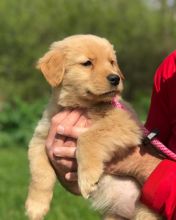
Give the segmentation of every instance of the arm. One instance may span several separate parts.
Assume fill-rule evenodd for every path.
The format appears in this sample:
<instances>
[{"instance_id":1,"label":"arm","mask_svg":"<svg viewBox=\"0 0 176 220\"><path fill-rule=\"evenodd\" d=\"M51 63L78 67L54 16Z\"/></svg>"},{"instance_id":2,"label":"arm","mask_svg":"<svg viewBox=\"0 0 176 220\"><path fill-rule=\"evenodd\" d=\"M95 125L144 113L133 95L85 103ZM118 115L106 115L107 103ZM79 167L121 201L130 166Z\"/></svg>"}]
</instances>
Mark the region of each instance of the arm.
<instances>
[{"instance_id":1,"label":"arm","mask_svg":"<svg viewBox=\"0 0 176 220\"><path fill-rule=\"evenodd\" d=\"M106 171L107 173L115 175L130 176L134 177L142 185L141 200L146 205L151 208L158 213L164 216L169 220L176 220L176 186L175 188L176 182L176 163L172 161L168 160L161 160L147 153L141 152L140 148L137 148L129 154L128 157L114 164L107 165Z\"/></svg>"}]
</instances>

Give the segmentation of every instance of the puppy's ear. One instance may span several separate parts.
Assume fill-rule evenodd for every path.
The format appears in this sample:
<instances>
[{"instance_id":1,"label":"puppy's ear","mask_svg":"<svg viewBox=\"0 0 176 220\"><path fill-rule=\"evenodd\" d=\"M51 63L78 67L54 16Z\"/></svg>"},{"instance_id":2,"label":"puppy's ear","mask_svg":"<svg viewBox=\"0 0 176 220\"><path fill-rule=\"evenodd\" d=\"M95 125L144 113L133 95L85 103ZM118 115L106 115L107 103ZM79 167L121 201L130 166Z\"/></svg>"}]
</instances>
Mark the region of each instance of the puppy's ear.
<instances>
[{"instance_id":1,"label":"puppy's ear","mask_svg":"<svg viewBox=\"0 0 176 220\"><path fill-rule=\"evenodd\" d=\"M61 82L62 81L65 69L64 58L63 52L60 50L52 50L48 52L41 58L40 58L37 64L37 68L41 70L41 71L44 75L46 79L52 87L54 87L58 86Z\"/></svg>"}]
</instances>

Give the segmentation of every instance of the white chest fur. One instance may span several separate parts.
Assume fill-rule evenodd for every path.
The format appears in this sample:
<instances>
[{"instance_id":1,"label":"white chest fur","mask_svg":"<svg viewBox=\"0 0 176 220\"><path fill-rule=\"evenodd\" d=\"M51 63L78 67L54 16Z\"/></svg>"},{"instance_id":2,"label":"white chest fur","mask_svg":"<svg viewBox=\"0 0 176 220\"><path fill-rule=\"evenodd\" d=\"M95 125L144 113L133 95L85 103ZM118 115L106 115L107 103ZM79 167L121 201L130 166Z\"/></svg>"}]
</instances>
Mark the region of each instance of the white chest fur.
<instances>
[{"instance_id":1,"label":"white chest fur","mask_svg":"<svg viewBox=\"0 0 176 220\"><path fill-rule=\"evenodd\" d=\"M94 208L100 210L104 210L106 213L121 216L126 218L129 219L134 215L134 211L136 207L136 204L140 195L140 192L139 187L135 181L131 179L112 176L108 175L104 175L98 185L98 189L93 194L91 199Z\"/></svg>"}]
</instances>

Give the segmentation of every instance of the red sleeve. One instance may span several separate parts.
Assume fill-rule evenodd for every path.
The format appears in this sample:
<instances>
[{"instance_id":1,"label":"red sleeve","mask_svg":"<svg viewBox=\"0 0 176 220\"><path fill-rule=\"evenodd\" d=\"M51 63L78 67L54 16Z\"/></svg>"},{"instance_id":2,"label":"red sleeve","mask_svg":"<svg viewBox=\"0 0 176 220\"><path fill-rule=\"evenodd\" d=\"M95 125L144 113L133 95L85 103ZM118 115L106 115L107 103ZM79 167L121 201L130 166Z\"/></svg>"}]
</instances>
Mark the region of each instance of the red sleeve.
<instances>
[{"instance_id":1,"label":"red sleeve","mask_svg":"<svg viewBox=\"0 0 176 220\"><path fill-rule=\"evenodd\" d=\"M176 220L176 163L172 161L168 160L163 160L152 173L145 183L142 190L141 197L141 201L149 207L151 208L162 215L168 219L166 220Z\"/></svg>"},{"instance_id":2,"label":"red sleeve","mask_svg":"<svg viewBox=\"0 0 176 220\"><path fill-rule=\"evenodd\" d=\"M160 141L162 142L171 149L176 152L176 51L174 51L164 60L158 68L155 74L154 81L153 91L152 96L150 108L146 124L147 129L150 130L157 128L160 131L159 136Z\"/></svg>"}]
</instances>

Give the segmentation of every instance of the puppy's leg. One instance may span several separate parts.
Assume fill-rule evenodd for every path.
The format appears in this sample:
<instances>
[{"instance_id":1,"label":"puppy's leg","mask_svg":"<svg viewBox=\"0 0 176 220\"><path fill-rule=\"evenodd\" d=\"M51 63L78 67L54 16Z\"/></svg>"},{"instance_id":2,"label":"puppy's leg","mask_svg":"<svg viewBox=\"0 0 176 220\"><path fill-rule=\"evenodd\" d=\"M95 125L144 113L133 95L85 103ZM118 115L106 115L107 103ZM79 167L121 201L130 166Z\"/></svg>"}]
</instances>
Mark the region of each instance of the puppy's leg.
<instances>
[{"instance_id":1,"label":"puppy's leg","mask_svg":"<svg viewBox=\"0 0 176 220\"><path fill-rule=\"evenodd\" d=\"M100 120L94 125L78 139L77 157L78 161L78 180L79 184L82 194L87 199L92 191L96 190L97 183L103 173L104 166L104 162L109 161L112 157L115 152L119 157L126 155L129 151L129 149L140 144L141 138L141 132L138 126L129 116L125 111L120 111L120 115L118 111L116 111L111 114Z\"/></svg>"},{"instance_id":2,"label":"puppy's leg","mask_svg":"<svg viewBox=\"0 0 176 220\"><path fill-rule=\"evenodd\" d=\"M42 119L36 129L35 133L31 141L29 146L29 150L28 154L30 163L31 181L30 183L28 197L26 203L26 211L28 216L30 220L41 220L45 217L44 216L48 211L49 210L50 202L52 198L53 191L53 187L55 182L55 174L48 160L45 150L45 141L48 133L49 125L45 120L43 122Z\"/></svg>"}]
</instances>

